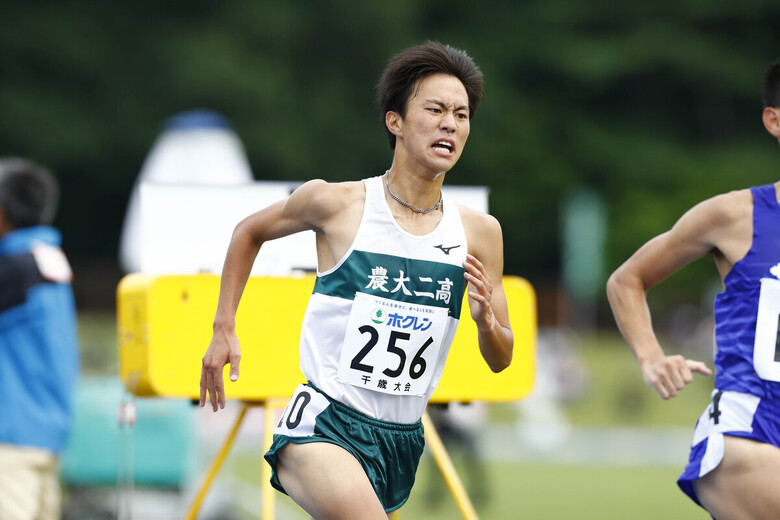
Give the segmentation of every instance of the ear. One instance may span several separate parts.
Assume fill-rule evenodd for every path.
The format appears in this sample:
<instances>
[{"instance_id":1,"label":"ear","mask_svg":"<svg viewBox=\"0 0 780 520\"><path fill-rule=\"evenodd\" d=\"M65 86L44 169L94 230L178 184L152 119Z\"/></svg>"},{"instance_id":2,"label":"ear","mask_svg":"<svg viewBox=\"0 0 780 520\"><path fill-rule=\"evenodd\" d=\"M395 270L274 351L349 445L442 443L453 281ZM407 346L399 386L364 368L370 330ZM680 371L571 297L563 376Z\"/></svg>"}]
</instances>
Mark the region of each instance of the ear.
<instances>
[{"instance_id":1,"label":"ear","mask_svg":"<svg viewBox=\"0 0 780 520\"><path fill-rule=\"evenodd\" d=\"M766 129L773 137L780 139L780 109L771 107L768 107L764 109L762 116L763 122Z\"/></svg>"},{"instance_id":2,"label":"ear","mask_svg":"<svg viewBox=\"0 0 780 520\"><path fill-rule=\"evenodd\" d=\"M399 113L394 111L388 111L385 116L385 122L388 129L391 133L397 137L402 137L403 120Z\"/></svg>"}]
</instances>

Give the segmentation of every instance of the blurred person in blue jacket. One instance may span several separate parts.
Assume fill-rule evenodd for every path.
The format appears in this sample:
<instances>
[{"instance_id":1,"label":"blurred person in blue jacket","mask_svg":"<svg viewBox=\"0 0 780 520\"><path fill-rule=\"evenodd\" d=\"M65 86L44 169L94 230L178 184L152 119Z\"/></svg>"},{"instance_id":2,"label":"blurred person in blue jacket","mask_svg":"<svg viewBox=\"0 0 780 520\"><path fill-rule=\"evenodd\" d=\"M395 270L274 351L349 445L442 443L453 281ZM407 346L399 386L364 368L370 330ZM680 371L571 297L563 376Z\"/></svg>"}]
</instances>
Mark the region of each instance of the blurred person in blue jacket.
<instances>
[{"instance_id":1,"label":"blurred person in blue jacket","mask_svg":"<svg viewBox=\"0 0 780 520\"><path fill-rule=\"evenodd\" d=\"M79 359L75 303L71 285L72 274L67 260L60 247L60 232L49 225L54 216L58 199L58 187L55 179L47 169L24 159L0 158L0 396L0 517L4 520L47 520L61 517L61 494L58 476L58 457L64 446L71 425L72 399L79 370Z\"/></svg>"}]
</instances>

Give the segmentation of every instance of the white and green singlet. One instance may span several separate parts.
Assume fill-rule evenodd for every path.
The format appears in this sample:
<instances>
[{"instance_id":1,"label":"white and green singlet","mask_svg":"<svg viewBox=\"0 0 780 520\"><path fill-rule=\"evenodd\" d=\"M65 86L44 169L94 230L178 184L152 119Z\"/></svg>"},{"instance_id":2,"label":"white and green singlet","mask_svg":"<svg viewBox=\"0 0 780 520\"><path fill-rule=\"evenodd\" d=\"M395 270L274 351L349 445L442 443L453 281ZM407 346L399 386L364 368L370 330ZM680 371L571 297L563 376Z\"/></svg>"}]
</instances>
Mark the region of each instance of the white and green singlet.
<instances>
[{"instance_id":1,"label":"white and green singlet","mask_svg":"<svg viewBox=\"0 0 780 520\"><path fill-rule=\"evenodd\" d=\"M411 423L419 420L441 377L460 316L465 287L463 264L468 248L459 210L453 201L444 196L441 221L429 235L417 236L404 231L396 222L386 201L381 177L365 178L366 197L362 219L351 247L337 265L326 272L319 272L303 321L300 342L301 369L306 379L333 398L371 417L390 422Z\"/></svg>"}]
</instances>

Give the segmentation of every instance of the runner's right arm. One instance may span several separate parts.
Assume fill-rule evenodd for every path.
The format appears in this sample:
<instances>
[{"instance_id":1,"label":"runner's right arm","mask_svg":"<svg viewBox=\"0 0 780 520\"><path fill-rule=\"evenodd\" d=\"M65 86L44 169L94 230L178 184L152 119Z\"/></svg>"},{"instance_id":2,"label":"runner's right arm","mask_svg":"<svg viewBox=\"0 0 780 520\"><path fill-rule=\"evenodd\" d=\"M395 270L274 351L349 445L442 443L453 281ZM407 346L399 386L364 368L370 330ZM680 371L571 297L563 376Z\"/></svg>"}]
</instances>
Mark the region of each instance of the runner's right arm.
<instances>
[{"instance_id":1,"label":"runner's right arm","mask_svg":"<svg viewBox=\"0 0 780 520\"><path fill-rule=\"evenodd\" d=\"M331 191L323 180L313 180L302 185L287 199L273 204L251 215L239 223L233 232L222 271L217 309L213 325L213 336L207 351L203 358L200 385L200 407L204 406L208 397L214 411L225 407L225 394L223 378L223 369L226 364L231 364L230 377L233 382L239 377L240 347L235 331L235 317L240 300L259 250L264 242L308 230L319 231L324 220L338 205L338 199L322 196Z\"/></svg>"},{"instance_id":2,"label":"runner's right arm","mask_svg":"<svg viewBox=\"0 0 780 520\"><path fill-rule=\"evenodd\" d=\"M711 376L711 370L702 362L686 359L681 355L666 356L652 328L651 316L646 297L649 289L693 261L716 250L717 237L725 223L719 204L723 201L716 198L700 203L684 214L670 230L655 237L642 246L611 275L607 283L607 295L618 327L631 348L641 367L644 380L664 399L676 396L678 391L693 380L693 372Z\"/></svg>"}]
</instances>

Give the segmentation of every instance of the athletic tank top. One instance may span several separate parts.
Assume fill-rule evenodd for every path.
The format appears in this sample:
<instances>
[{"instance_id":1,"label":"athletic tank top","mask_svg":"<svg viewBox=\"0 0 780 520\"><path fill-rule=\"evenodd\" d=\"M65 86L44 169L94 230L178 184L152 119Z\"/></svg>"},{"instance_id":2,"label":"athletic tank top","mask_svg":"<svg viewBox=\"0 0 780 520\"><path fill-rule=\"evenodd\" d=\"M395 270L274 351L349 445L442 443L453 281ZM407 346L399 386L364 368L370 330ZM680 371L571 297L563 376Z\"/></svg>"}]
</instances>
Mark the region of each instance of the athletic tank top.
<instances>
[{"instance_id":1,"label":"athletic tank top","mask_svg":"<svg viewBox=\"0 0 780 520\"><path fill-rule=\"evenodd\" d=\"M753 240L749 252L734 265L724 280L725 290L716 296L714 305L715 325L715 387L721 390L730 390L748 393L777 402L780 398L780 333L777 328L780 317L780 209L773 184L751 188L753 199Z\"/></svg>"},{"instance_id":2,"label":"athletic tank top","mask_svg":"<svg viewBox=\"0 0 780 520\"><path fill-rule=\"evenodd\" d=\"M411 423L419 420L442 375L447 355L459 321L465 288L463 263L468 247L459 211L455 203L444 196L441 221L433 231L423 236L412 235L401 228L395 220L385 198L382 177L364 179L366 196L362 219L351 247L337 265L326 272L319 272L303 320L300 344L301 369L306 379L333 398L371 417L398 423Z\"/></svg>"}]
</instances>

